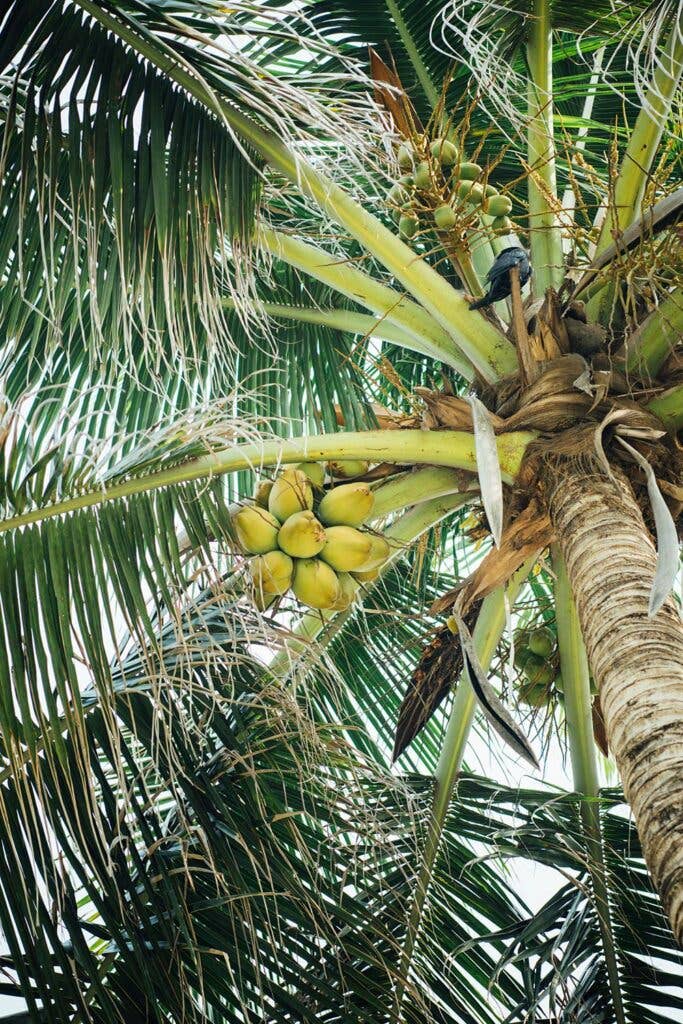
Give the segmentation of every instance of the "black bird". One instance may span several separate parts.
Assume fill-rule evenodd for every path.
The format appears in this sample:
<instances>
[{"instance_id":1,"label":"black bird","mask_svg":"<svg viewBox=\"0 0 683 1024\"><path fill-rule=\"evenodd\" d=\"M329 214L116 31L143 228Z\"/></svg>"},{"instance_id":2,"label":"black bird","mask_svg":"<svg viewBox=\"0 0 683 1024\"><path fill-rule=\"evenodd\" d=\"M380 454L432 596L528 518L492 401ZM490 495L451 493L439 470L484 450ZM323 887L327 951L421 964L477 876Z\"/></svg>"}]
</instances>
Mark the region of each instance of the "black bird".
<instances>
[{"instance_id":1,"label":"black bird","mask_svg":"<svg viewBox=\"0 0 683 1024\"><path fill-rule=\"evenodd\" d=\"M487 293L470 304L469 309L474 310L486 307L509 296L511 292L510 269L516 265L519 269L520 286L524 285L530 278L532 271L528 256L525 250L516 246L511 246L501 251L487 274L489 285Z\"/></svg>"}]
</instances>

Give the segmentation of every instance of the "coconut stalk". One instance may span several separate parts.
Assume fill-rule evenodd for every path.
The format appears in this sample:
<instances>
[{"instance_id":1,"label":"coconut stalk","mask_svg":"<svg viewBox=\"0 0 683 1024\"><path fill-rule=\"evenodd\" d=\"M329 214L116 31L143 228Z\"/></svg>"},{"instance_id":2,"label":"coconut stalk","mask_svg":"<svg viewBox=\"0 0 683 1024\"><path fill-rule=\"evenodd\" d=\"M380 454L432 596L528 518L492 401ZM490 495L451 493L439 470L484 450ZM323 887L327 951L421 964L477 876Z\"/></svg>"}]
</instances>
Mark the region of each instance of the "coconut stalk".
<instances>
[{"instance_id":1,"label":"coconut stalk","mask_svg":"<svg viewBox=\"0 0 683 1024\"><path fill-rule=\"evenodd\" d=\"M612 926L600 818L600 784L593 731L589 668L587 655L564 561L557 545L552 546L552 560L555 577L555 602L558 642L565 701L564 706L571 763L575 790L582 796L580 811L584 829L588 856L587 865L592 885L616 1024L627 1024L620 982L619 966Z\"/></svg>"},{"instance_id":2,"label":"coconut stalk","mask_svg":"<svg viewBox=\"0 0 683 1024\"><path fill-rule=\"evenodd\" d=\"M623 782L625 794L633 811L647 865L676 939L683 943L683 627L675 601L669 596L655 616L649 617L650 592L655 575L656 551L628 482L620 470L613 470L613 479L601 477L575 459L546 459L542 481L547 492L548 509L565 562L591 669L598 685L608 741Z\"/></svg>"},{"instance_id":3,"label":"coconut stalk","mask_svg":"<svg viewBox=\"0 0 683 1024\"><path fill-rule=\"evenodd\" d=\"M206 83L195 77L182 67L175 52L156 38L102 10L90 0L74 0L77 5L217 115L227 128L255 150L261 158L295 184L303 194L313 199L330 218L345 229L392 274L437 321L474 365L483 379L491 383L515 372L517 363L514 348L496 328L470 311L464 297L409 247L331 179L317 170L286 146L272 131L265 129L217 95Z\"/></svg>"},{"instance_id":4,"label":"coconut stalk","mask_svg":"<svg viewBox=\"0 0 683 1024\"><path fill-rule=\"evenodd\" d=\"M305 461L349 460L354 459L401 464L434 465L476 472L476 457L474 435L463 431L379 430L305 436L290 440L274 440L235 445L231 448L194 459L173 467L129 479L26 512L0 522L1 533L21 526L137 494L240 470ZM503 480L511 484L517 475L527 446L536 436L534 432L522 431L500 435L496 440Z\"/></svg>"},{"instance_id":5,"label":"coconut stalk","mask_svg":"<svg viewBox=\"0 0 683 1024\"><path fill-rule=\"evenodd\" d=\"M258 238L262 246L278 258L320 281L356 302L360 303L398 327L414 339L407 347L431 358L445 362L468 380L472 380L475 374L472 364L460 351L450 335L421 307L393 289L379 282L350 263L335 260L330 253L293 237L269 228L261 228Z\"/></svg>"},{"instance_id":6,"label":"coconut stalk","mask_svg":"<svg viewBox=\"0 0 683 1024\"><path fill-rule=\"evenodd\" d=\"M399 965L395 1004L395 1022L399 1021L404 994L409 981L410 970L434 867L441 845L444 826L456 783L460 772L476 709L476 697L465 671L458 682L434 779L434 787L428 832L407 921L406 936ZM535 561L535 557L528 560L512 576L506 588L498 588L484 598L473 633L473 640L480 664L486 671L500 641L506 622L506 607L512 607ZM453 643L459 642L454 636Z\"/></svg>"},{"instance_id":7,"label":"coconut stalk","mask_svg":"<svg viewBox=\"0 0 683 1024\"><path fill-rule=\"evenodd\" d=\"M595 252L596 257L613 242L614 236L627 227L640 215L643 197L665 126L675 100L683 71L683 12L679 7L677 24L672 25L669 37L662 53L658 58L652 81L637 118L623 157L614 188L613 199L602 226Z\"/></svg>"},{"instance_id":8,"label":"coconut stalk","mask_svg":"<svg viewBox=\"0 0 683 1024\"><path fill-rule=\"evenodd\" d=\"M677 24L673 25L663 53L658 59L652 81L637 118L620 166L607 214L603 221L594 256L596 259L641 213L642 203L664 129L677 95L683 71L683 11L679 8ZM591 297L587 304L587 312L590 319L599 320L611 307L615 287L610 283Z\"/></svg>"},{"instance_id":9,"label":"coconut stalk","mask_svg":"<svg viewBox=\"0 0 683 1024\"><path fill-rule=\"evenodd\" d=\"M553 95L552 64L552 31L549 0L534 0L529 37L527 44L527 62L529 72L527 146L529 173L527 181L530 247L533 270L532 287L535 295L543 295L548 287L559 288L563 278L563 254L561 234L553 204L557 204L557 190L552 99Z\"/></svg>"},{"instance_id":10,"label":"coconut stalk","mask_svg":"<svg viewBox=\"0 0 683 1024\"><path fill-rule=\"evenodd\" d=\"M683 335L683 288L678 287L667 296L658 307L645 319L628 339L619 356L625 358L625 367L628 372L637 374L640 378L646 380L655 377Z\"/></svg>"},{"instance_id":11,"label":"coconut stalk","mask_svg":"<svg viewBox=\"0 0 683 1024\"><path fill-rule=\"evenodd\" d=\"M365 337L373 336L390 343L415 351L421 351L413 346L418 343L414 334L400 327L386 316L374 316L340 308L317 308L262 302L258 307L267 315L275 319L291 320L301 323L310 323L328 327L335 330ZM237 306L235 301L226 297L222 303L224 308L233 309ZM472 372L471 366L463 361L463 368L467 368ZM424 339L429 347L428 333L424 333ZM425 321L425 332L429 330ZM433 330L439 329L434 323Z\"/></svg>"}]
</instances>

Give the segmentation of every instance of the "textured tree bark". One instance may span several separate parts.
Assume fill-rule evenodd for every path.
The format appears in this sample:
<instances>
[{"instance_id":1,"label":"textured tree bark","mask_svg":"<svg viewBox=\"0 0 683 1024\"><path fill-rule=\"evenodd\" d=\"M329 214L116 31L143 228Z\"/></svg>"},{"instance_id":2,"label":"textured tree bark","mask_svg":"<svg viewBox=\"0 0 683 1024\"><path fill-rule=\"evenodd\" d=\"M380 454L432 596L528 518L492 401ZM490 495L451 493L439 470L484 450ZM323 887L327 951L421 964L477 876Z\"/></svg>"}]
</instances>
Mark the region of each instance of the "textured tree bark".
<instances>
[{"instance_id":1,"label":"textured tree bark","mask_svg":"<svg viewBox=\"0 0 683 1024\"><path fill-rule=\"evenodd\" d=\"M625 793L633 811L648 867L677 941L683 945L683 627L674 600L670 599L653 619L648 618L648 601L656 563L656 550L625 476L615 471L616 483L597 473L590 473L566 459L543 467L550 515L565 559L591 667L599 687L608 740L622 778Z\"/></svg>"}]
</instances>

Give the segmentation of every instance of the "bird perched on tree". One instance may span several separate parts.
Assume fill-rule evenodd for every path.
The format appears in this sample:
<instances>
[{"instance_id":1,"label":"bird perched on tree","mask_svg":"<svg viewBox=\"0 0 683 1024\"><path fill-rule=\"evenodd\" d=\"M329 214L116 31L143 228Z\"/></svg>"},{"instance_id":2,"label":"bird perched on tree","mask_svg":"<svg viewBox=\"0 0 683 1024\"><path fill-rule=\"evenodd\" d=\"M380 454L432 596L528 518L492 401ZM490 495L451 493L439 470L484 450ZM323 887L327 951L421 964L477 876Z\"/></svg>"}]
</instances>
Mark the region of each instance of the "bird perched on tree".
<instances>
[{"instance_id":1,"label":"bird perched on tree","mask_svg":"<svg viewBox=\"0 0 683 1024\"><path fill-rule=\"evenodd\" d=\"M506 248L500 252L487 274L486 280L490 283L486 294L470 304L469 309L474 310L483 308L509 296L511 291L510 269L518 266L520 286L524 285L530 278L532 271L528 256L525 250L517 246Z\"/></svg>"}]
</instances>

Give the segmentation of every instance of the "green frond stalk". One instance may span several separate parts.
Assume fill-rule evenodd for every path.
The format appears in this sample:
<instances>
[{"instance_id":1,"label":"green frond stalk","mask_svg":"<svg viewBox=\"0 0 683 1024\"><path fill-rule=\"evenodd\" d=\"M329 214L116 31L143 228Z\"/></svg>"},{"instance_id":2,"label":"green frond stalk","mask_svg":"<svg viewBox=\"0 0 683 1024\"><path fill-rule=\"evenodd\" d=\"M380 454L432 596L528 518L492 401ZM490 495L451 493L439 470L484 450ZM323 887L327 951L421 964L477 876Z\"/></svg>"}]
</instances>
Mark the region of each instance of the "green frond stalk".
<instances>
[{"instance_id":1,"label":"green frond stalk","mask_svg":"<svg viewBox=\"0 0 683 1024\"><path fill-rule=\"evenodd\" d=\"M600 787L592 721L589 665L564 560L558 547L553 545L552 559L555 576L555 603L560 665L564 690L567 733L575 790L586 798L581 805L581 814L586 835L589 871L593 887L612 1001L617 1024L627 1024L620 982L620 970L616 950L617 944L612 929L605 861L602 846L599 803Z\"/></svg>"},{"instance_id":2,"label":"green frond stalk","mask_svg":"<svg viewBox=\"0 0 683 1024\"><path fill-rule=\"evenodd\" d=\"M470 312L463 296L408 246L334 182L295 154L271 132L259 126L250 118L217 96L209 87L180 66L177 57L151 36L146 36L104 11L90 0L76 0L78 5L210 109L267 162L295 184L304 194L314 199L323 211L344 228L396 278L433 316L452 338L484 379L492 383L516 371L517 359L515 349L501 333L476 313Z\"/></svg>"},{"instance_id":3,"label":"green frond stalk","mask_svg":"<svg viewBox=\"0 0 683 1024\"><path fill-rule=\"evenodd\" d=\"M459 679L436 771L429 832L423 853L407 923L406 937L399 967L396 997L396 1021L400 1019L401 1005L409 977L425 903L435 863L441 844L444 825L462 763L476 709L476 697L467 676L463 674ZM512 607L535 562L532 557L511 578L506 588L499 588L484 598L473 634L473 640L480 664L486 671L500 641L506 622L506 606ZM459 642L454 636L453 643Z\"/></svg>"},{"instance_id":4,"label":"green frond stalk","mask_svg":"<svg viewBox=\"0 0 683 1024\"><path fill-rule=\"evenodd\" d=\"M661 367L683 335L683 288L678 287L667 296L662 302L642 323L628 340L625 347L625 368L630 373L635 373L641 378L646 380L656 376Z\"/></svg>"},{"instance_id":5,"label":"green frond stalk","mask_svg":"<svg viewBox=\"0 0 683 1024\"><path fill-rule=\"evenodd\" d=\"M534 0L531 25L527 48L527 62L529 70L527 148L530 171L527 183L528 192L529 231L531 259L534 270L532 285L535 294L541 296L549 286L558 288L563 279L563 256L561 234L553 205L557 200L556 166L553 119L552 41L551 8L550 0Z\"/></svg>"},{"instance_id":6,"label":"green frond stalk","mask_svg":"<svg viewBox=\"0 0 683 1024\"><path fill-rule=\"evenodd\" d=\"M259 233L259 240L262 246L279 259L318 280L351 299L369 308L372 312L394 324L414 340L405 347L444 362L470 381L474 378L474 368L457 347L452 338L434 319L429 313L416 303L373 278L351 263L338 261L327 252L301 240L269 228L262 228Z\"/></svg>"},{"instance_id":7,"label":"green frond stalk","mask_svg":"<svg viewBox=\"0 0 683 1024\"><path fill-rule=\"evenodd\" d=\"M426 467L393 477L373 488L375 500L372 515L373 521L394 512L425 501L451 494L462 489L463 483L462 474L455 470L446 468ZM477 490L475 482L471 481L467 483L470 493Z\"/></svg>"},{"instance_id":8,"label":"green frond stalk","mask_svg":"<svg viewBox=\"0 0 683 1024\"><path fill-rule=\"evenodd\" d=\"M683 385L679 385L669 389L647 404L648 410L658 417L669 431L676 432L683 428Z\"/></svg>"},{"instance_id":9,"label":"green frond stalk","mask_svg":"<svg viewBox=\"0 0 683 1024\"><path fill-rule=\"evenodd\" d=\"M213 453L173 467L131 479L69 498L45 507L32 510L0 522L0 532L16 529L22 526L133 495L240 470L294 462L360 458L375 462L436 465L476 472L476 458L473 434L454 431L427 432L419 430L379 431L314 435L285 441L271 440L256 444L239 444L228 450ZM530 431L499 435L497 441L502 477L505 482L513 482L519 470L527 445L537 436Z\"/></svg>"},{"instance_id":10,"label":"green frond stalk","mask_svg":"<svg viewBox=\"0 0 683 1024\"><path fill-rule=\"evenodd\" d=\"M596 257L613 242L615 234L629 226L640 213L642 202L651 171L667 120L677 96L683 70L683 11L679 7L677 24L672 25L669 37L657 64L645 102L641 107L623 157L615 185L612 199L601 229L595 252Z\"/></svg>"},{"instance_id":11,"label":"green frond stalk","mask_svg":"<svg viewBox=\"0 0 683 1024\"><path fill-rule=\"evenodd\" d=\"M297 322L319 324L337 330L365 337L374 336L384 341L415 351L415 336L385 317L378 317L339 308L322 308L306 307L264 302L258 308L272 318L290 320ZM231 299L227 298L222 301L225 308L234 309L237 304ZM472 368L463 361L462 367L472 372Z\"/></svg>"}]
</instances>

